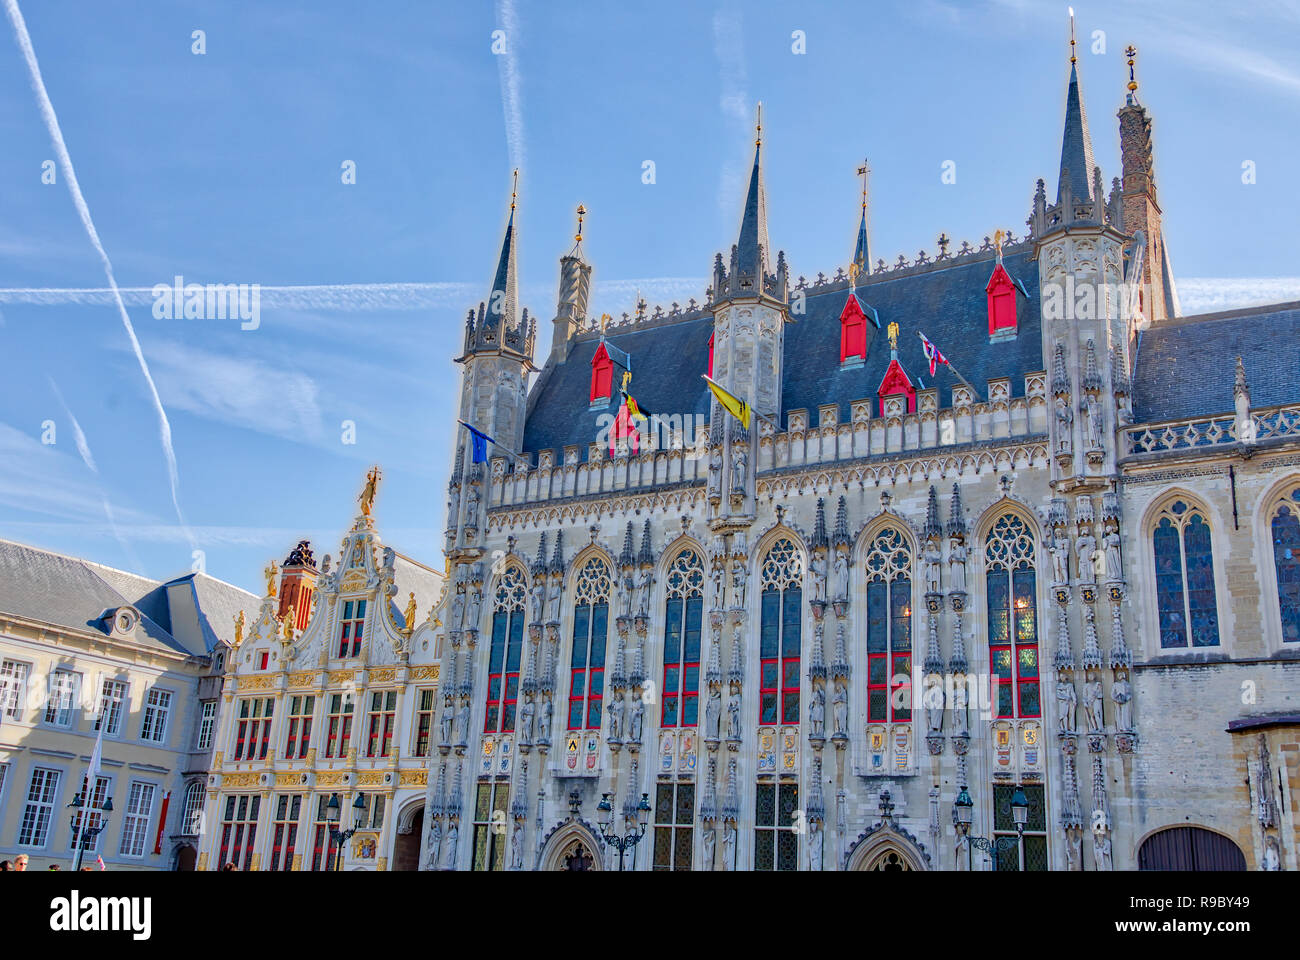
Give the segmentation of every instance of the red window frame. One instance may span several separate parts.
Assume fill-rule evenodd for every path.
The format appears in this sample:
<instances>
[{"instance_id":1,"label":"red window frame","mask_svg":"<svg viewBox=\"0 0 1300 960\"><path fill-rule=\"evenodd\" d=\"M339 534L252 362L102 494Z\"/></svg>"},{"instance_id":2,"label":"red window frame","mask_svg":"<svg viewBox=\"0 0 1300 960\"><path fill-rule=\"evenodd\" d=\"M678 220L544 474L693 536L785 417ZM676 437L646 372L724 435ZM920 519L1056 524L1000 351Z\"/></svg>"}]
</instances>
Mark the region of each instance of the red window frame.
<instances>
[{"instance_id":1,"label":"red window frame","mask_svg":"<svg viewBox=\"0 0 1300 960\"><path fill-rule=\"evenodd\" d=\"M391 753L391 746L395 715L397 694L395 690L372 692L368 726L367 749L366 757L388 757Z\"/></svg>"},{"instance_id":2,"label":"red window frame","mask_svg":"<svg viewBox=\"0 0 1300 960\"><path fill-rule=\"evenodd\" d=\"M713 378L714 364L715 333L711 333L708 344L708 375Z\"/></svg>"},{"instance_id":3,"label":"red window frame","mask_svg":"<svg viewBox=\"0 0 1300 960\"><path fill-rule=\"evenodd\" d=\"M515 728L524 615L524 609L520 607L510 610L497 610L494 614L489 650L487 702L485 711L484 732L489 733L513 732Z\"/></svg>"},{"instance_id":4,"label":"red window frame","mask_svg":"<svg viewBox=\"0 0 1300 960\"><path fill-rule=\"evenodd\" d=\"M355 707L351 694L341 693L330 694L329 711L327 718L327 736L325 754L326 759L346 758L349 750Z\"/></svg>"},{"instance_id":5,"label":"red window frame","mask_svg":"<svg viewBox=\"0 0 1300 960\"><path fill-rule=\"evenodd\" d=\"M259 670L267 670L269 663L269 651L264 651L260 652L259 663Z\"/></svg>"},{"instance_id":6,"label":"red window frame","mask_svg":"<svg viewBox=\"0 0 1300 960\"><path fill-rule=\"evenodd\" d=\"M270 871L291 871L297 836L302 794L280 794L277 799L271 856Z\"/></svg>"},{"instance_id":7,"label":"red window frame","mask_svg":"<svg viewBox=\"0 0 1300 960\"><path fill-rule=\"evenodd\" d=\"M607 401L611 398L613 364L603 341L599 345L591 362L592 372L590 391L590 403L595 403L602 400Z\"/></svg>"},{"instance_id":8,"label":"red window frame","mask_svg":"<svg viewBox=\"0 0 1300 960\"><path fill-rule=\"evenodd\" d=\"M570 682L567 730L600 730L603 714L605 660L608 644L608 602L594 604L580 603L574 606L574 630L571 647Z\"/></svg>"},{"instance_id":9,"label":"red window frame","mask_svg":"<svg viewBox=\"0 0 1300 960\"><path fill-rule=\"evenodd\" d=\"M274 698L241 698L240 705L240 717L237 723L236 734L235 761L246 760L265 759L269 746L269 739L274 703Z\"/></svg>"},{"instance_id":10,"label":"red window frame","mask_svg":"<svg viewBox=\"0 0 1300 960\"><path fill-rule=\"evenodd\" d=\"M416 732L414 748L414 756L423 757L430 755L432 726L436 707L435 694L434 688L423 688L418 691L419 697L416 715Z\"/></svg>"},{"instance_id":11,"label":"red window frame","mask_svg":"<svg viewBox=\"0 0 1300 960\"><path fill-rule=\"evenodd\" d=\"M999 719L1040 718L1042 713L1041 659L1039 655L1036 598L1036 575L1026 560L1020 560L1014 568L1000 567L987 572L988 591L989 657L992 703L995 717ZM993 605L992 588L1004 578L1006 582L1007 615L1005 632L995 622ZM1011 673L1005 676L997 672L996 661L1001 653L1011 664ZM1025 691L1034 687L1038 703L1037 710L1025 708ZM1002 706L1002 693L1004 689L1011 689L1011 712L1006 712ZM1033 673L1026 675L1022 673L1022 657L1033 661Z\"/></svg>"},{"instance_id":12,"label":"red window frame","mask_svg":"<svg viewBox=\"0 0 1300 960\"><path fill-rule=\"evenodd\" d=\"M322 795L318 798L318 804L313 832L312 871L321 871L330 869L330 862L332 843L332 837L326 811L328 800L326 796Z\"/></svg>"},{"instance_id":13,"label":"red window frame","mask_svg":"<svg viewBox=\"0 0 1300 960\"><path fill-rule=\"evenodd\" d=\"M237 869L248 870L251 865L255 845L257 825L260 809L260 794L244 795L228 795L225 815L222 820L222 834L217 865L218 870L227 862L233 862ZM244 861L240 865L241 854Z\"/></svg>"},{"instance_id":14,"label":"red window frame","mask_svg":"<svg viewBox=\"0 0 1300 960\"><path fill-rule=\"evenodd\" d=\"M864 360L866 351L866 317L854 294L850 293L840 316L841 328L840 362L844 363L851 360L858 359Z\"/></svg>"},{"instance_id":15,"label":"red window frame","mask_svg":"<svg viewBox=\"0 0 1300 960\"><path fill-rule=\"evenodd\" d=\"M910 722L912 718L911 678L914 648L914 613L912 605L912 580L905 576L894 576L891 581L873 580L867 584L867 621L866 625L868 684L867 714L869 723ZM884 712L882 717L877 706L883 700L875 694L883 694ZM898 692L905 689L906 693L900 699Z\"/></svg>"},{"instance_id":16,"label":"red window frame","mask_svg":"<svg viewBox=\"0 0 1300 960\"><path fill-rule=\"evenodd\" d=\"M703 597L698 596L684 598L675 596L667 601L665 611L665 655L662 691L661 727L696 727L699 723L699 674L701 665ZM679 651L675 657L670 654L672 650ZM674 624L677 638L673 639Z\"/></svg>"},{"instance_id":17,"label":"red window frame","mask_svg":"<svg viewBox=\"0 0 1300 960\"><path fill-rule=\"evenodd\" d=\"M315 695L295 695L290 700L290 713L288 719L288 730L284 755L285 759L300 759L305 757L309 748L315 703Z\"/></svg>"},{"instance_id":18,"label":"red window frame","mask_svg":"<svg viewBox=\"0 0 1300 960\"><path fill-rule=\"evenodd\" d=\"M364 636L364 625L367 600L363 599L345 601L341 622L338 652L340 658L358 656Z\"/></svg>"},{"instance_id":19,"label":"red window frame","mask_svg":"<svg viewBox=\"0 0 1300 960\"><path fill-rule=\"evenodd\" d=\"M802 631L802 588L788 584L784 589L769 588L763 591L760 618L760 725L791 725L800 723L800 674Z\"/></svg>"}]
</instances>

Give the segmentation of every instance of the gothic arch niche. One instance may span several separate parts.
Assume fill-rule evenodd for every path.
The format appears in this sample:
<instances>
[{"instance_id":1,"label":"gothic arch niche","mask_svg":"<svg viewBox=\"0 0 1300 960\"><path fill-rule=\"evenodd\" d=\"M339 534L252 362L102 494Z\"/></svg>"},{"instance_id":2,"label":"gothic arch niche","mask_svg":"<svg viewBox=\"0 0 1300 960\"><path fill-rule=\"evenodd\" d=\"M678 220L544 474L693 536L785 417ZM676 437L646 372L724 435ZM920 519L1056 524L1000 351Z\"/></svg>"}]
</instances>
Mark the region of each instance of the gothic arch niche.
<instances>
[{"instance_id":1,"label":"gothic arch niche","mask_svg":"<svg viewBox=\"0 0 1300 960\"><path fill-rule=\"evenodd\" d=\"M909 872L930 870L929 857L922 846L907 831L895 828L890 821L877 825L860 836L849 849L845 857L845 869L849 871L904 871Z\"/></svg>"},{"instance_id":2,"label":"gothic arch niche","mask_svg":"<svg viewBox=\"0 0 1300 960\"><path fill-rule=\"evenodd\" d=\"M419 867L424 818L424 797L416 797L411 800L399 811L396 821L396 831L390 869L394 871L416 871Z\"/></svg>"},{"instance_id":3,"label":"gothic arch niche","mask_svg":"<svg viewBox=\"0 0 1300 960\"><path fill-rule=\"evenodd\" d=\"M600 871L604 869L603 854L603 844L592 827L584 821L576 820L559 824L553 829L544 842L540 858L540 869L545 872L566 871L577 869ZM588 856L591 862L586 862Z\"/></svg>"},{"instance_id":4,"label":"gothic arch niche","mask_svg":"<svg viewBox=\"0 0 1300 960\"><path fill-rule=\"evenodd\" d=\"M1245 856L1235 842L1223 834L1198 826L1178 825L1159 829L1145 837L1138 849L1138 869L1146 871L1170 870L1187 871L1245 871L1247 867Z\"/></svg>"}]
</instances>

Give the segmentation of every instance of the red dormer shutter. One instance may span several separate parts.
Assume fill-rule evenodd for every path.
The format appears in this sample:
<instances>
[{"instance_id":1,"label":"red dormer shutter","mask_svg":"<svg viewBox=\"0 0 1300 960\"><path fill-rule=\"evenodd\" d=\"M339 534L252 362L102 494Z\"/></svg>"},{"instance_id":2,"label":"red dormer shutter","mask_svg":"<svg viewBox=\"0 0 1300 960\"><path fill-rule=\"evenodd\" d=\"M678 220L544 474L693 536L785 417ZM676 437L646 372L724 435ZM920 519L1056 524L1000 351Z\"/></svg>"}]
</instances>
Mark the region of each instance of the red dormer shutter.
<instances>
[{"instance_id":1,"label":"red dormer shutter","mask_svg":"<svg viewBox=\"0 0 1300 960\"><path fill-rule=\"evenodd\" d=\"M1017 326L1015 285L1000 262L995 268L986 287L988 314L988 330L990 337L1002 331L1014 333Z\"/></svg>"},{"instance_id":2,"label":"red dormer shutter","mask_svg":"<svg viewBox=\"0 0 1300 960\"><path fill-rule=\"evenodd\" d=\"M916 389L896 359L892 360L877 391L880 413L883 417L885 410L885 400L891 396L901 396L906 398L905 408L907 413L916 413Z\"/></svg>"},{"instance_id":3,"label":"red dormer shutter","mask_svg":"<svg viewBox=\"0 0 1300 960\"><path fill-rule=\"evenodd\" d=\"M865 359L866 346L865 341L866 336L865 331L866 317L855 295L851 292L841 313L841 351L840 360L842 364L851 360Z\"/></svg>"},{"instance_id":4,"label":"red dormer shutter","mask_svg":"<svg viewBox=\"0 0 1300 960\"><path fill-rule=\"evenodd\" d=\"M611 395L612 363L603 341L598 347L592 361L592 372L590 400L593 404L599 401L608 401Z\"/></svg>"},{"instance_id":5,"label":"red dormer shutter","mask_svg":"<svg viewBox=\"0 0 1300 960\"><path fill-rule=\"evenodd\" d=\"M708 375L713 378L714 362L714 356L715 334L711 334L708 345Z\"/></svg>"}]
</instances>

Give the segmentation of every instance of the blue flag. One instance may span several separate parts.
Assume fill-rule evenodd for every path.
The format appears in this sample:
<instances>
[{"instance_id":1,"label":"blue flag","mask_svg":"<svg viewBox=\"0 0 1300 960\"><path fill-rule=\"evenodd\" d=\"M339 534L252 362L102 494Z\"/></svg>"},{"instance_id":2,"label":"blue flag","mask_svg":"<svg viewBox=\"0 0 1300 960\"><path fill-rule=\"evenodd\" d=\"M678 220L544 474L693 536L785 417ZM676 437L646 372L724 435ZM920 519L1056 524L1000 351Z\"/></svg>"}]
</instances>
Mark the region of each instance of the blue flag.
<instances>
[{"instance_id":1,"label":"blue flag","mask_svg":"<svg viewBox=\"0 0 1300 960\"><path fill-rule=\"evenodd\" d=\"M472 463L485 463L487 459L487 443L496 443L490 436L463 421L459 421L470 432L472 440Z\"/></svg>"}]
</instances>

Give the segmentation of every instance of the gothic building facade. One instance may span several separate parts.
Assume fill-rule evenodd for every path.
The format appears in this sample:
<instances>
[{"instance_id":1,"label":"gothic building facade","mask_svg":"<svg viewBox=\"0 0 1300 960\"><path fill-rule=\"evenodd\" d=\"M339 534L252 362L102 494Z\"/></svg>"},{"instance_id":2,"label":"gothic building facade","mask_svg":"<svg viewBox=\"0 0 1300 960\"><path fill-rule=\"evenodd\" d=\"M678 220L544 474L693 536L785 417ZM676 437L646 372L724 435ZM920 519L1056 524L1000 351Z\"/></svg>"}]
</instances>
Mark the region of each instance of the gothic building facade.
<instances>
[{"instance_id":1,"label":"gothic building facade","mask_svg":"<svg viewBox=\"0 0 1300 960\"><path fill-rule=\"evenodd\" d=\"M1132 80L1117 119L1123 169L1107 191L1094 155L1073 57L1055 194L1039 179L1023 237L1009 233L892 265L870 259L865 207L850 271L799 278L767 236L761 126L736 244L715 259L703 302L597 320L581 239L561 261L552 350L536 367L536 320L517 304L514 202L490 295L465 325L459 419L495 440L484 458L461 429L448 494L446 601L440 610L440 740L428 772L422 869L688 869L703 870L1296 868L1300 708L1300 304L1181 317L1157 197L1151 121ZM700 376L706 373L755 412L748 424L722 409ZM601 835L638 835L645 837L624 852ZM631 418L622 385L650 418Z\"/></svg>"}]
</instances>

